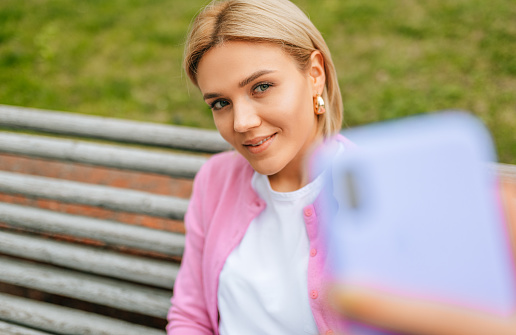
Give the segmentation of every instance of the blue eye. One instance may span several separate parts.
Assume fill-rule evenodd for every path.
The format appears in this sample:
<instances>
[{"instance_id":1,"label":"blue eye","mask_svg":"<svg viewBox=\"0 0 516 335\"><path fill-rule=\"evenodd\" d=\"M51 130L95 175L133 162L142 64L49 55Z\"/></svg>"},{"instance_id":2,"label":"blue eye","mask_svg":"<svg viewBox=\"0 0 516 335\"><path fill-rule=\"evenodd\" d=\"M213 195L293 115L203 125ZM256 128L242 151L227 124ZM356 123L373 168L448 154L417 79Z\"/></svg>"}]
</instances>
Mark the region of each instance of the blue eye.
<instances>
[{"instance_id":1,"label":"blue eye","mask_svg":"<svg viewBox=\"0 0 516 335\"><path fill-rule=\"evenodd\" d=\"M272 84L264 83L262 84L261 84L255 87L254 92L261 93L265 92L271 85Z\"/></svg>"},{"instance_id":2,"label":"blue eye","mask_svg":"<svg viewBox=\"0 0 516 335\"><path fill-rule=\"evenodd\" d=\"M225 100L217 100L211 104L211 108L215 110L217 110L221 109L226 106L229 105L229 102Z\"/></svg>"}]
</instances>

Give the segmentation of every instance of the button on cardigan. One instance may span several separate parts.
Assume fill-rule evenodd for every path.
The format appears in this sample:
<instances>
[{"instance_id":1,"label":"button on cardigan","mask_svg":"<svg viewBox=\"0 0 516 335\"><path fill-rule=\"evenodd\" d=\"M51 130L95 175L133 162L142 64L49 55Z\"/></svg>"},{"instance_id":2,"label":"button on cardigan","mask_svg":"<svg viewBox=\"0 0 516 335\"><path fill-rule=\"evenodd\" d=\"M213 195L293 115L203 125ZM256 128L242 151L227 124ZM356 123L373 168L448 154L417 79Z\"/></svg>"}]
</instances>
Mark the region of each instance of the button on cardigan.
<instances>
[{"instance_id":1,"label":"button on cardigan","mask_svg":"<svg viewBox=\"0 0 516 335\"><path fill-rule=\"evenodd\" d=\"M219 276L225 262L230 253L241 241L250 223L265 207L264 201L260 199L250 184L254 171L248 162L241 155L234 151L213 155L200 170L195 178L192 195L185 218L186 240L182 263L175 283L172 304L168 314L167 334L180 335L191 335L212 334L219 335L217 297ZM316 250L316 255L309 259L307 275L310 306L319 331L323 333L335 329L339 329L341 322L322 298L327 278L325 267L326 254L323 237L320 231L318 216L321 209L318 198L315 203L304 207L304 217L311 250ZM338 135L337 140L348 146L353 146L344 138Z\"/></svg>"}]
</instances>

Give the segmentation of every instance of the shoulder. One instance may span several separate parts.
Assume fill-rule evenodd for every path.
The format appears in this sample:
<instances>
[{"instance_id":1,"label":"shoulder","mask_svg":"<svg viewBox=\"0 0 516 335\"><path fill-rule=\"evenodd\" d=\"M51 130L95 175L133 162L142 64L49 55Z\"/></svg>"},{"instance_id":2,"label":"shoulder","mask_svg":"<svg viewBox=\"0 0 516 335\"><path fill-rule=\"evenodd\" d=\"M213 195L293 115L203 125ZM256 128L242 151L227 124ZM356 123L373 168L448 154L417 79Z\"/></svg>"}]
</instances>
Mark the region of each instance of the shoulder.
<instances>
[{"instance_id":1,"label":"shoulder","mask_svg":"<svg viewBox=\"0 0 516 335\"><path fill-rule=\"evenodd\" d=\"M356 144L351 141L342 135L341 134L337 134L335 137L336 141L342 143L346 149L349 149L356 148Z\"/></svg>"},{"instance_id":2,"label":"shoulder","mask_svg":"<svg viewBox=\"0 0 516 335\"><path fill-rule=\"evenodd\" d=\"M208 175L212 177L218 177L224 179L240 174L243 172L252 170L252 168L245 158L241 156L238 152L234 151L227 151L220 153L216 154L210 157L206 163L200 168L199 174L204 175Z\"/></svg>"},{"instance_id":3,"label":"shoulder","mask_svg":"<svg viewBox=\"0 0 516 335\"><path fill-rule=\"evenodd\" d=\"M327 138L326 137L322 144L317 147L314 151L311 158L309 166L309 175L311 180L315 179L319 175L329 166L331 161L333 161L336 156L340 154L356 148L356 145L351 141L339 133L335 135Z\"/></svg>"},{"instance_id":4,"label":"shoulder","mask_svg":"<svg viewBox=\"0 0 516 335\"><path fill-rule=\"evenodd\" d=\"M235 187L243 182L251 180L254 170L245 158L235 151L228 151L216 154L210 157L206 163L200 169L195 179L197 184L202 183L204 188L221 190L221 189L229 187Z\"/></svg>"},{"instance_id":5,"label":"shoulder","mask_svg":"<svg viewBox=\"0 0 516 335\"><path fill-rule=\"evenodd\" d=\"M224 167L231 169L240 169L248 166L251 168L247 160L241 155L237 151L231 150L232 151L227 151L219 153L212 155L205 165L209 169L215 168Z\"/></svg>"},{"instance_id":6,"label":"shoulder","mask_svg":"<svg viewBox=\"0 0 516 335\"><path fill-rule=\"evenodd\" d=\"M203 165L195 177L189 206L185 218L185 224L190 231L194 230L191 225L197 224L202 226L202 230L208 232L211 226L220 227L227 220L229 213L241 213L234 209L253 198L253 191L251 181L254 171L250 164L237 151L230 151L214 155Z\"/></svg>"}]
</instances>

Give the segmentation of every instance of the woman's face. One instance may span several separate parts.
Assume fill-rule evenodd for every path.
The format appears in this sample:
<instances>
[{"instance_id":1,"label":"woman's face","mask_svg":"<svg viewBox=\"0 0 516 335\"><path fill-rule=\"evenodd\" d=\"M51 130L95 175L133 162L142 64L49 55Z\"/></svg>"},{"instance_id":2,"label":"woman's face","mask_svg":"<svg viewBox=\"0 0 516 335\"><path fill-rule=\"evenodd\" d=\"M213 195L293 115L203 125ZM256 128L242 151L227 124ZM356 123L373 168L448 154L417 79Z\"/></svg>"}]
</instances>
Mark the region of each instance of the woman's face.
<instances>
[{"instance_id":1,"label":"woman's face","mask_svg":"<svg viewBox=\"0 0 516 335\"><path fill-rule=\"evenodd\" d=\"M300 70L296 62L279 47L273 44L241 42L227 42L208 51L199 62L197 76L198 84L206 102L211 106L215 123L223 138L245 157L256 171L269 177L272 186L274 180L280 184L289 179L293 180L301 176L305 156L315 142L322 137L317 130L317 116L314 112L313 98L316 93L321 93L324 86L324 69L322 57L317 51L312 54L312 66L305 72Z\"/></svg>"}]
</instances>

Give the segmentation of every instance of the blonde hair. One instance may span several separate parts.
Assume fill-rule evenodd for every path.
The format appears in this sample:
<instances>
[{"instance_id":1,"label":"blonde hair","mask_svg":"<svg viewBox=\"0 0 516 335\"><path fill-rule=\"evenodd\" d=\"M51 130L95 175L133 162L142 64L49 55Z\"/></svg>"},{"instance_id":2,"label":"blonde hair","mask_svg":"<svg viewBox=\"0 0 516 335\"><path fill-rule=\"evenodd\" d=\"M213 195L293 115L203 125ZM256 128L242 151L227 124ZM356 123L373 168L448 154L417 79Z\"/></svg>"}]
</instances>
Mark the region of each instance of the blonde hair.
<instances>
[{"instance_id":1,"label":"blonde hair","mask_svg":"<svg viewBox=\"0 0 516 335\"><path fill-rule=\"evenodd\" d=\"M197 85L197 67L204 54L213 47L228 41L241 41L274 43L278 45L294 59L301 70L307 71L311 63L311 55L313 51L319 50L324 58L326 81L322 96L326 104L326 113L319 115L319 129L324 136L330 136L340 131L342 120L342 99L335 69L329 50L321 34L306 15L294 4L287 0L214 0L203 9L193 21L187 38L184 56L184 67L187 74L194 84Z\"/></svg>"}]
</instances>

